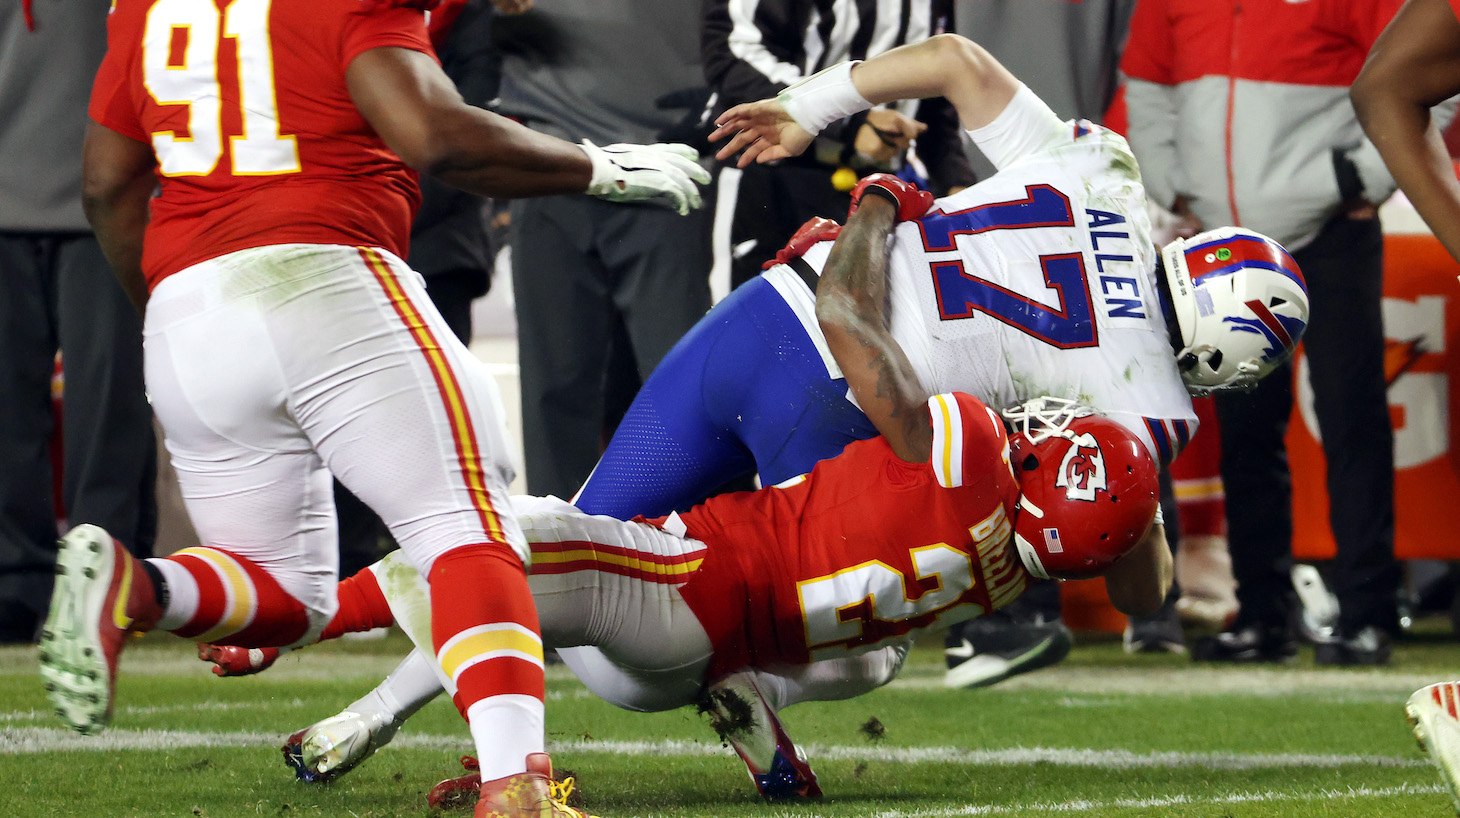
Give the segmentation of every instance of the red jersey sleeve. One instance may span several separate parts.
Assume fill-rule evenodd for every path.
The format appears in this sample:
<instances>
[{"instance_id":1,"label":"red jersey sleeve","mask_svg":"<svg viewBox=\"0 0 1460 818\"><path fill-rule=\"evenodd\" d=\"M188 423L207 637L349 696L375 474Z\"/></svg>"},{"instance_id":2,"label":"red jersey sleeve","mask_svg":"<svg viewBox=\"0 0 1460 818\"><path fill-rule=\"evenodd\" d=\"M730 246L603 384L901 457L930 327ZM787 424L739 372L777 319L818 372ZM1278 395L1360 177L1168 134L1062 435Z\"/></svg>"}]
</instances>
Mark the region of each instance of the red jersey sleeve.
<instances>
[{"instance_id":1,"label":"red jersey sleeve","mask_svg":"<svg viewBox=\"0 0 1460 818\"><path fill-rule=\"evenodd\" d=\"M422 52L435 57L435 53L428 35L424 11L406 8L392 8L368 12L360 11L353 14L347 20L341 43L340 66L343 71L360 54L370 49L384 47L399 47Z\"/></svg>"},{"instance_id":2,"label":"red jersey sleeve","mask_svg":"<svg viewBox=\"0 0 1460 818\"><path fill-rule=\"evenodd\" d=\"M986 476L991 468L1008 468L1009 450L1007 435L1002 421L996 413L976 398L965 393L946 393L932 396L928 401L933 431L933 441L930 463L939 485L945 488L956 488L971 484Z\"/></svg>"},{"instance_id":3,"label":"red jersey sleeve","mask_svg":"<svg viewBox=\"0 0 1460 818\"><path fill-rule=\"evenodd\" d=\"M145 3L121 1L116 4L108 19L108 50L96 75L88 108L91 119L115 132L144 143L150 140L139 120L139 107L132 95L130 81L132 57L137 52L127 45L141 38L136 30L144 18Z\"/></svg>"}]
</instances>

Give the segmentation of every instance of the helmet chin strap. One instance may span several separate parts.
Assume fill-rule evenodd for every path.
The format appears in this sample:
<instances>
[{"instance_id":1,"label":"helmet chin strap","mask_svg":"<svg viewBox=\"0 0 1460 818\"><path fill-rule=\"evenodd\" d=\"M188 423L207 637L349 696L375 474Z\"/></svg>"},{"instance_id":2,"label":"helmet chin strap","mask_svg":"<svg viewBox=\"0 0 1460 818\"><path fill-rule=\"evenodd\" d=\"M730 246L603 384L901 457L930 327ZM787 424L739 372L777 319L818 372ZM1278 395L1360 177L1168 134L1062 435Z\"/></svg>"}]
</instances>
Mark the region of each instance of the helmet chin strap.
<instances>
[{"instance_id":1,"label":"helmet chin strap","mask_svg":"<svg viewBox=\"0 0 1460 818\"><path fill-rule=\"evenodd\" d=\"M1168 340L1174 355L1180 355L1185 346L1176 316L1175 308L1166 274L1165 262L1162 254L1158 252L1156 258L1155 278L1157 287L1158 299L1167 330Z\"/></svg>"},{"instance_id":2,"label":"helmet chin strap","mask_svg":"<svg viewBox=\"0 0 1460 818\"><path fill-rule=\"evenodd\" d=\"M1022 563L1029 573L1039 579L1051 579L1044 568L1036 550L1024 537L1016 532L1014 536L1014 543Z\"/></svg>"}]
</instances>

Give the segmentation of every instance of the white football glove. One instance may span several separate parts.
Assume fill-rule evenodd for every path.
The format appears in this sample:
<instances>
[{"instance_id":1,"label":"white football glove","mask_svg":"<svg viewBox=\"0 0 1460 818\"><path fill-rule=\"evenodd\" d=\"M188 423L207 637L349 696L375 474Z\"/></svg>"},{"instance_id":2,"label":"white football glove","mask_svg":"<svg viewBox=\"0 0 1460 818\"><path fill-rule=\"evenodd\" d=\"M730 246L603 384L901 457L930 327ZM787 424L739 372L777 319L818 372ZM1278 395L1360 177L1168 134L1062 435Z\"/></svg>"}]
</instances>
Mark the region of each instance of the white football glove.
<instances>
[{"instance_id":1,"label":"white football glove","mask_svg":"<svg viewBox=\"0 0 1460 818\"><path fill-rule=\"evenodd\" d=\"M600 148L587 140L580 145L591 160L593 172L587 193L614 202L654 201L670 207L682 215L701 206L702 198L695 183L706 184L710 182L710 174L696 162L699 153L687 145L670 143L643 145L619 143Z\"/></svg>"}]
</instances>

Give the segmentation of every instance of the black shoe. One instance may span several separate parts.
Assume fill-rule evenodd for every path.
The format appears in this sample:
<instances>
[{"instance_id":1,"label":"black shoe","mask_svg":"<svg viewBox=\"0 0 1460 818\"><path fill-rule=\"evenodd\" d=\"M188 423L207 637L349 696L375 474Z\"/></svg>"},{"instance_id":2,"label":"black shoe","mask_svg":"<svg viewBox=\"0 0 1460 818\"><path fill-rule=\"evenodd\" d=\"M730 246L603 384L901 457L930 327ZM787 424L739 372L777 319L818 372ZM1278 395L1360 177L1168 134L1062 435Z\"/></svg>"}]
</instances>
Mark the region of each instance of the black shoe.
<instances>
[{"instance_id":1,"label":"black shoe","mask_svg":"<svg viewBox=\"0 0 1460 818\"><path fill-rule=\"evenodd\" d=\"M1123 648L1128 653L1168 653L1181 654L1186 652L1184 633L1173 600L1164 605L1154 614L1148 617L1131 617L1123 634Z\"/></svg>"},{"instance_id":2,"label":"black shoe","mask_svg":"<svg viewBox=\"0 0 1460 818\"><path fill-rule=\"evenodd\" d=\"M971 688L991 685L1013 676L1057 663L1067 656L1073 643L1072 632L1059 619L1047 619L1037 614L1028 619L1013 618L1000 610L992 614L962 623L961 630L952 631L945 643L945 656L948 666L944 681L945 686L955 688Z\"/></svg>"},{"instance_id":3,"label":"black shoe","mask_svg":"<svg viewBox=\"0 0 1460 818\"><path fill-rule=\"evenodd\" d=\"M1244 663L1259 662L1278 663L1291 661L1297 655L1297 644L1292 632L1286 628L1278 627L1244 626L1198 639L1192 648L1192 660L1200 662L1221 662Z\"/></svg>"},{"instance_id":4,"label":"black shoe","mask_svg":"<svg viewBox=\"0 0 1460 818\"><path fill-rule=\"evenodd\" d=\"M1342 666L1376 666L1388 664L1392 652L1390 635L1383 629L1372 626L1366 626L1350 637L1340 635L1332 640L1318 645L1315 652L1315 663L1319 665Z\"/></svg>"}]
</instances>

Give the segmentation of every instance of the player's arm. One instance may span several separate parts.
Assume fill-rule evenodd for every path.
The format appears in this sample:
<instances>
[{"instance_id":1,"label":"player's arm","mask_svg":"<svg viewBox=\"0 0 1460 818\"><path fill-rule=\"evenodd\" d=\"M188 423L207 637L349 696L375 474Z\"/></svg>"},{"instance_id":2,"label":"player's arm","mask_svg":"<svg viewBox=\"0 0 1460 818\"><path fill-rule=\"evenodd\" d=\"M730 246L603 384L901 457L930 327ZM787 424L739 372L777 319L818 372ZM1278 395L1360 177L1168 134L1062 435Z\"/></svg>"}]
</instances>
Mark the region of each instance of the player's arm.
<instances>
[{"instance_id":1,"label":"player's arm","mask_svg":"<svg viewBox=\"0 0 1460 818\"><path fill-rule=\"evenodd\" d=\"M1460 186L1447 150L1431 117L1431 107L1460 92L1460 23L1446 0L1412 0L1404 5L1378 38L1350 92L1359 121L1385 161L1392 175L1451 255L1460 260Z\"/></svg>"},{"instance_id":2,"label":"player's arm","mask_svg":"<svg viewBox=\"0 0 1460 818\"><path fill-rule=\"evenodd\" d=\"M1129 616L1148 616L1158 612L1173 582L1174 561L1164 533L1164 526L1158 523L1152 526L1145 538L1105 573L1107 592L1111 602L1118 611Z\"/></svg>"},{"instance_id":3,"label":"player's arm","mask_svg":"<svg viewBox=\"0 0 1460 818\"><path fill-rule=\"evenodd\" d=\"M897 220L899 208L880 195L866 195L848 219L831 250L817 287L816 315L832 355L842 371L856 401L899 458L909 462L927 462L931 456L932 434L927 392L920 384L904 351L891 336L885 317L887 240Z\"/></svg>"},{"instance_id":4,"label":"player's arm","mask_svg":"<svg viewBox=\"0 0 1460 818\"><path fill-rule=\"evenodd\" d=\"M958 35L942 34L913 45L900 47L853 65L834 66L786 89L777 98L735 106L717 118L717 129L710 137L714 140L733 137L716 155L723 160L743 150L738 164L743 167L753 161L766 162L799 154L827 123L877 104L911 98L945 97L953 106L964 128L972 131L993 122L1019 90L1020 82L984 48Z\"/></svg>"},{"instance_id":5,"label":"player's arm","mask_svg":"<svg viewBox=\"0 0 1460 818\"><path fill-rule=\"evenodd\" d=\"M148 291L141 265L143 237L149 218L149 201L156 186L155 161L151 146L122 135L91 120L87 125L83 148L83 209L114 274L139 314L145 311Z\"/></svg>"},{"instance_id":6,"label":"player's arm","mask_svg":"<svg viewBox=\"0 0 1460 818\"><path fill-rule=\"evenodd\" d=\"M408 165L452 185L482 195L502 198L587 192L615 201L661 200L683 213L701 204L696 182L708 184L709 174L694 161L695 151L683 145L609 146L603 149L586 143L580 146L534 131L511 120L465 103L452 83L430 56L407 48L384 47L367 50L351 61L346 73L348 89L356 107L386 143Z\"/></svg>"}]
</instances>

